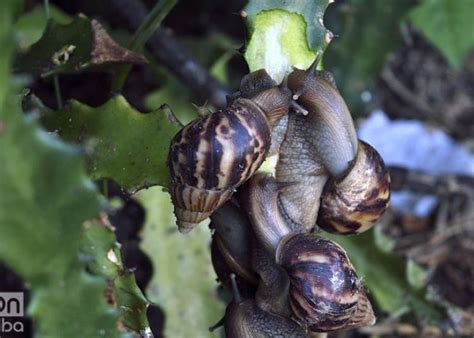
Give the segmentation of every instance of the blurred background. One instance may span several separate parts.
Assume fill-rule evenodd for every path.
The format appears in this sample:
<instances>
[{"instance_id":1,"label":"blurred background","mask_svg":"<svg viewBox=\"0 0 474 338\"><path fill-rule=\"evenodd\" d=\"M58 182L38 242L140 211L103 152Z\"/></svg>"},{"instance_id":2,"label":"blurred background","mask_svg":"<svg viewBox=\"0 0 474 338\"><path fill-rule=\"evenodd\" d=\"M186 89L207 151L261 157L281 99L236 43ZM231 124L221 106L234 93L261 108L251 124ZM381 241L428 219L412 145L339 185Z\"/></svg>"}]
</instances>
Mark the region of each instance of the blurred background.
<instances>
[{"instance_id":1,"label":"blurred background","mask_svg":"<svg viewBox=\"0 0 474 338\"><path fill-rule=\"evenodd\" d=\"M328 335L332 337L474 336L474 140L474 1L338 0L329 6L324 18L325 26L336 35L324 54L324 68L334 73L339 88L357 123L359 137L373 145L381 154L390 170L394 191L391 206L375 230L359 239L340 240L370 290L379 322L373 327ZM132 195L112 181L107 181L109 196L114 197L118 205L110 214L110 221L115 226L125 265L134 271L138 285L155 305L149 307L148 316L154 336L178 337L179 326L189 325L190 330L182 336L220 336L208 333L206 328L219 320L225 306L209 261L209 231L204 227L185 238L176 233L168 195L158 186ZM149 64L134 66L122 93L134 107L145 113L167 102L184 123L196 117L196 106L221 107L225 104L225 95L235 90L248 69L242 55L247 37L246 27L240 13L247 2L235 0L221 1L180 1L149 41L145 53ZM77 1L50 1L51 16L64 24L79 12L98 19L117 42L127 42L155 1L121 0ZM63 100L75 99L94 107L104 104L111 96L112 74L106 70L59 76ZM28 0L15 25L20 53L41 37L46 21L42 1ZM57 109L53 81L34 76L28 86L49 108ZM209 80L205 86L195 86L175 64L181 58L199 65ZM29 290L22 280L3 262L0 266L0 291ZM35 331L27 317L28 337Z\"/></svg>"}]
</instances>

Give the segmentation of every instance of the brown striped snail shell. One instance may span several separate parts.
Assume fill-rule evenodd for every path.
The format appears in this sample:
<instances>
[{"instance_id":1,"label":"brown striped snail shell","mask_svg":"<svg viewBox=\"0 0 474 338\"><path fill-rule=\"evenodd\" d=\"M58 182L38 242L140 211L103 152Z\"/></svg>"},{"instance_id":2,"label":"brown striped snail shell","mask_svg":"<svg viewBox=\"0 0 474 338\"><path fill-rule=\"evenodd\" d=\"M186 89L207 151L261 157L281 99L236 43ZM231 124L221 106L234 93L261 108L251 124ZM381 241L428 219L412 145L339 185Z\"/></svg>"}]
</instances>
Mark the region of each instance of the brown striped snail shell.
<instances>
[{"instance_id":1,"label":"brown striped snail shell","mask_svg":"<svg viewBox=\"0 0 474 338\"><path fill-rule=\"evenodd\" d=\"M364 289L344 249L336 243L313 234L291 234L282 239L277 249L276 260L287 272L290 278L289 302L294 316L301 325L312 332L327 332L342 329L348 329L363 326L372 325L376 322L373 311Z\"/></svg>"},{"instance_id":2,"label":"brown striped snail shell","mask_svg":"<svg viewBox=\"0 0 474 338\"><path fill-rule=\"evenodd\" d=\"M356 158L346 174L332 180L327 184L322 195L320 209L317 221L317 225L325 231L341 234L354 234L363 232L371 228L379 219L387 207L390 199L390 177L388 171L385 166L383 160L376 150L363 141L359 141L358 152Z\"/></svg>"},{"instance_id":3,"label":"brown striped snail shell","mask_svg":"<svg viewBox=\"0 0 474 338\"><path fill-rule=\"evenodd\" d=\"M270 147L272 127L277 124L279 119L288 112L291 99L291 93L286 87L275 87L257 90L258 84L244 93L247 97L256 93L251 99L240 97L236 99L225 109L197 119L188 124L176 134L171 143L168 159L168 166L171 178L170 192L174 207L178 227L181 232L188 232L229 199L237 187L250 178L263 162ZM258 77L252 77L245 83L255 81ZM268 81L264 81L264 85L268 86Z\"/></svg>"}]
</instances>

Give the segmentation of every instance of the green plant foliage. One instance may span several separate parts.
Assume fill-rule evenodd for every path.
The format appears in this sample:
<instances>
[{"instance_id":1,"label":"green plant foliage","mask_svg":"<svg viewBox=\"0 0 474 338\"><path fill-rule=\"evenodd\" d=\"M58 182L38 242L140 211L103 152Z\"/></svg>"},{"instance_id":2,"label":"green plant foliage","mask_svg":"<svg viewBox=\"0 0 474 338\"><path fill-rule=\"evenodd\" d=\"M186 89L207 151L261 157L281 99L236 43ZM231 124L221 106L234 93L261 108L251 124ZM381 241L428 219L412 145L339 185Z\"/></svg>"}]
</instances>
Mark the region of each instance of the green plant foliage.
<instances>
[{"instance_id":1,"label":"green plant foliage","mask_svg":"<svg viewBox=\"0 0 474 338\"><path fill-rule=\"evenodd\" d=\"M224 306L218 299L215 291L217 286L215 274L211 267L209 244L210 237L208 227L202 224L185 236L178 232L172 210L172 206L169 195L159 187L153 187L149 189L140 191L136 196L145 208L147 217L143 233L142 249L152 260L154 268L154 274L147 291L147 297L152 301L162 306L166 315L164 336L176 338L199 337L220 337L218 332L210 333L207 329L221 318L224 312Z\"/></svg>"},{"instance_id":2,"label":"green plant foliage","mask_svg":"<svg viewBox=\"0 0 474 338\"><path fill-rule=\"evenodd\" d=\"M375 244L373 229L363 234L355 236L341 236L324 234L324 236L338 243L345 249L359 276L362 277L365 285L369 290L381 310L394 314L401 314L409 312L411 310L415 311L419 318L424 320L430 324L441 325L441 318L443 318L443 309L439 308L426 299L426 292L423 290L415 290L410 284L406 277L407 264L405 260L393 254L382 251Z\"/></svg>"},{"instance_id":3,"label":"green plant foliage","mask_svg":"<svg viewBox=\"0 0 474 338\"><path fill-rule=\"evenodd\" d=\"M444 55L451 65L458 71L461 67L464 59L469 51L474 48L474 2L471 0L425 0L410 12L409 16L414 25L421 30L428 40L432 42Z\"/></svg>"},{"instance_id":4,"label":"green plant foliage","mask_svg":"<svg viewBox=\"0 0 474 338\"><path fill-rule=\"evenodd\" d=\"M413 5L413 1L409 0L389 1L367 0L357 0L336 5L329 11L326 21L328 25L340 38L335 39L327 48L323 60L325 68L333 73L336 79L338 87L353 112L358 114L363 110L366 100L362 100L362 93L371 88L374 77L382 68L389 53L398 47L401 41L399 26L402 19Z\"/></svg>"},{"instance_id":5,"label":"green plant foliage","mask_svg":"<svg viewBox=\"0 0 474 338\"><path fill-rule=\"evenodd\" d=\"M21 51L24 51L34 43L38 41L41 37L48 21L45 12L44 6L42 4L37 6L30 11L22 15L15 24L15 29L18 40L18 45ZM65 25L71 22L72 18L51 3L50 5L50 14L52 19L59 24Z\"/></svg>"},{"instance_id":6,"label":"green plant foliage","mask_svg":"<svg viewBox=\"0 0 474 338\"><path fill-rule=\"evenodd\" d=\"M415 289L421 289L426 286L428 280L429 274L427 270L423 268L412 259L408 259L406 263L406 278L410 285Z\"/></svg>"},{"instance_id":7,"label":"green plant foliage","mask_svg":"<svg viewBox=\"0 0 474 338\"><path fill-rule=\"evenodd\" d=\"M56 338L71 337L69 338L94 337L129 337L129 335L117 331L118 312L106 303L104 295L106 287L105 280L99 277L94 277L75 269L63 277L52 277L46 280L44 285L33 287L34 294L29 311L35 323L35 332L38 337ZM63 252L57 252L60 256Z\"/></svg>"},{"instance_id":8,"label":"green plant foliage","mask_svg":"<svg viewBox=\"0 0 474 338\"><path fill-rule=\"evenodd\" d=\"M250 1L245 9L250 33L250 38L245 57L251 71L263 68L277 81L281 81L293 66L302 69L307 68L315 58L317 52L323 52L333 35L324 26L323 19L324 13L329 3L329 0L305 1L256 0Z\"/></svg>"},{"instance_id":9,"label":"green plant foliage","mask_svg":"<svg viewBox=\"0 0 474 338\"><path fill-rule=\"evenodd\" d=\"M144 102L147 109L154 110L166 103L171 107L174 113L181 122L185 124L198 117L196 105L202 105L207 102L198 102L188 87L177 79L165 69L156 64L151 60L150 65L155 72L157 77L163 80L163 84L160 88L149 93L145 98ZM227 85L231 84L236 88L240 83L240 78L230 79L227 68L229 60L235 52L237 46L228 38L220 34L212 34L204 38L180 39L180 42L190 50L196 51L196 57L202 65L210 69L211 74L223 83ZM210 105L203 108L211 111L216 110ZM230 80L234 80L234 83L230 83Z\"/></svg>"},{"instance_id":10,"label":"green plant foliage","mask_svg":"<svg viewBox=\"0 0 474 338\"><path fill-rule=\"evenodd\" d=\"M123 48L113 41L98 22L81 15L74 18L72 22L65 25L59 24L53 20L49 20L44 32L39 41L32 45L28 51L18 57L17 67L19 71L29 73L34 75L49 76L54 74L80 71L94 65L96 66L105 64L122 62L133 63L143 63L147 61L142 55Z\"/></svg>"},{"instance_id":11,"label":"green plant foliage","mask_svg":"<svg viewBox=\"0 0 474 338\"><path fill-rule=\"evenodd\" d=\"M169 180L166 162L170 141L179 128L170 122L166 114L159 109L147 114L143 114L134 109L122 96L116 96L100 107L94 108L73 100L62 110L56 112L43 110L44 114L42 121L48 130L55 131L65 140L76 143L81 141L87 148L87 166L89 174L93 179L108 178L113 179L123 187L133 192L145 187L157 184L167 186Z\"/></svg>"},{"instance_id":12,"label":"green plant foliage","mask_svg":"<svg viewBox=\"0 0 474 338\"><path fill-rule=\"evenodd\" d=\"M300 0L291 1L279 0L251 0L246 7L245 10L248 16L248 22L251 32L255 29L260 29L256 25L256 17L260 12L272 9L281 9L291 13L292 12L297 13L303 16L306 24L306 29L307 41L311 49L316 50L323 50L327 44L326 37L327 30L324 26L323 20L325 11L331 1L329 0L318 0L314 1Z\"/></svg>"},{"instance_id":13,"label":"green plant foliage","mask_svg":"<svg viewBox=\"0 0 474 338\"><path fill-rule=\"evenodd\" d=\"M33 293L30 309L39 336L56 337L118 337L116 326L117 313L107 305L103 296L106 285L103 278L89 276L84 271L84 266L77 261L83 232L80 224L85 220L94 216L101 207L101 201L91 182L85 175L83 158L77 148L63 144L40 129L32 118L23 116L16 101L10 98L2 108L0 144L0 211L0 260L6 263L23 278Z\"/></svg>"},{"instance_id":14,"label":"green plant foliage","mask_svg":"<svg viewBox=\"0 0 474 338\"><path fill-rule=\"evenodd\" d=\"M21 5L20 1L8 0L0 3L0 44L1 48L0 59L0 80L0 116L4 114L4 102L9 90L10 81L9 80L9 76L10 64L12 59L12 55L15 47L12 35L13 30L12 28L12 24L16 6Z\"/></svg>"},{"instance_id":15,"label":"green plant foliage","mask_svg":"<svg viewBox=\"0 0 474 338\"><path fill-rule=\"evenodd\" d=\"M83 247L83 253L91 259L88 264L90 271L98 275L106 277L109 282L112 291L111 296L120 312L120 319L126 327L138 332L151 332L147 322L146 311L149 304L136 283L134 275L123 266L120 252L113 230L107 222L102 222L95 220L90 222L85 223L85 239Z\"/></svg>"},{"instance_id":16,"label":"green plant foliage","mask_svg":"<svg viewBox=\"0 0 474 338\"><path fill-rule=\"evenodd\" d=\"M256 26L246 50L245 57L251 72L263 68L279 83L290 70L292 66L303 69L308 67L315 58L315 54L308 46L306 39L306 28L304 17L298 14L277 9L273 10L264 11L258 14L255 22Z\"/></svg>"},{"instance_id":17,"label":"green plant foliage","mask_svg":"<svg viewBox=\"0 0 474 338\"><path fill-rule=\"evenodd\" d=\"M159 89L151 92L146 96L144 102L146 107L151 110L157 109L159 107L164 103L169 105L178 119L184 124L186 124L198 117L196 108L192 103L192 95L189 89L179 81L173 78L169 78Z\"/></svg>"}]
</instances>

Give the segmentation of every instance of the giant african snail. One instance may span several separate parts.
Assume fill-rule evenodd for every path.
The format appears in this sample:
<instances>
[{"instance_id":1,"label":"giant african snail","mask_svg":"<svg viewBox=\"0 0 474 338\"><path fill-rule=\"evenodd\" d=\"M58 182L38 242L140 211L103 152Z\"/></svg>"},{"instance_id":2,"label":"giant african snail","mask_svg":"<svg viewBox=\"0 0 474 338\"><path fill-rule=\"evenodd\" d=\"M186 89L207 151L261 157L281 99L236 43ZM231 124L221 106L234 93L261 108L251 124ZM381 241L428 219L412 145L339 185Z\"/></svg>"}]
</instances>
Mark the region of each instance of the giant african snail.
<instances>
[{"instance_id":1,"label":"giant african snail","mask_svg":"<svg viewBox=\"0 0 474 338\"><path fill-rule=\"evenodd\" d=\"M258 173L244 186L244 194L249 197L241 200L241 204L248 216L255 236L258 241L274 260L280 266L285 270L289 278L289 291L277 287L273 288L273 298L287 298L291 308L291 312L295 319L309 332L322 332L359 327L374 324L375 318L365 290L355 272L344 249L334 242L323 238L313 233L308 233L303 229L295 231L282 216L278 206L278 196L280 188L277 181L270 174ZM280 276L275 285L280 285Z\"/></svg>"},{"instance_id":2,"label":"giant african snail","mask_svg":"<svg viewBox=\"0 0 474 338\"><path fill-rule=\"evenodd\" d=\"M246 337L306 337L313 333L347 329L373 324L375 318L364 288L356 274L344 250L337 244L314 234L293 232L284 222L283 218L274 219L273 215L278 215L275 196L278 192L277 182L269 175L257 174L252 177L238 197L243 200L240 208L229 202L211 216L212 224L215 230L213 241L223 241L215 249L223 254L228 265L227 273L237 273L241 281L254 282L257 273L258 290L256 294L248 291L245 299L237 294L234 284L234 300L228 306L224 322L227 337L239 338ZM229 288L230 280L220 272L213 259L219 279ZM275 222L283 222L274 230ZM268 243L266 247L259 245L264 242ZM262 209L268 209L268 213L262 213ZM257 196L262 203L256 203ZM264 240L267 235L272 240ZM242 196L250 196L248 200Z\"/></svg>"},{"instance_id":3,"label":"giant african snail","mask_svg":"<svg viewBox=\"0 0 474 338\"><path fill-rule=\"evenodd\" d=\"M308 114L290 114L286 134L279 151L279 158L276 168L276 179L280 185L279 202L284 216L296 226L310 231L316 225L327 231L348 234L360 233L370 228L386 209L389 199L389 175L379 154L368 144L358 140L350 113L329 72L315 70L318 60L307 70L296 69L288 76L288 87L293 91L293 98Z\"/></svg>"},{"instance_id":4,"label":"giant african snail","mask_svg":"<svg viewBox=\"0 0 474 338\"><path fill-rule=\"evenodd\" d=\"M168 158L168 166L171 178L170 190L178 227L181 232L188 232L229 199L237 187L250 178L263 162L270 148L272 129L288 111L291 101L291 93L285 85L278 87L263 69L246 76L242 81L238 97L231 102L227 108L197 119L188 124L176 134L171 143Z\"/></svg>"}]
</instances>

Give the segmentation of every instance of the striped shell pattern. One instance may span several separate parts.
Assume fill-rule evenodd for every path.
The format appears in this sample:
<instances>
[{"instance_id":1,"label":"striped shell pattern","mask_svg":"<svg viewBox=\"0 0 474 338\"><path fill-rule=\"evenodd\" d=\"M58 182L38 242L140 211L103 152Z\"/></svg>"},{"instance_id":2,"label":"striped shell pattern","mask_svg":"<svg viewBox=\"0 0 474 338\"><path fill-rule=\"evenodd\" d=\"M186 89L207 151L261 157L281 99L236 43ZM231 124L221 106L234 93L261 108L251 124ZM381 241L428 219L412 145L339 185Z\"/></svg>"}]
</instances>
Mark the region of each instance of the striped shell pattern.
<instances>
[{"instance_id":1,"label":"striped shell pattern","mask_svg":"<svg viewBox=\"0 0 474 338\"><path fill-rule=\"evenodd\" d=\"M334 180L327 184L321 198L321 204L320 211L318 216L317 225L324 230L329 232L347 235L361 233L369 229L377 222L388 206L390 197L390 177L388 171L385 166L383 160L376 150L368 144L359 140L357 155L348 173L341 178Z\"/></svg>"},{"instance_id":2,"label":"striped shell pattern","mask_svg":"<svg viewBox=\"0 0 474 338\"><path fill-rule=\"evenodd\" d=\"M172 182L170 190L180 232L188 232L228 200L236 188L248 179L261 165L269 149L271 141L271 130L264 113L255 103L248 99L239 98L227 108L195 120L183 128L173 139L170 148L168 162Z\"/></svg>"},{"instance_id":3,"label":"striped shell pattern","mask_svg":"<svg viewBox=\"0 0 474 338\"><path fill-rule=\"evenodd\" d=\"M334 242L315 235L308 234L290 234L280 242L276 255L277 261L287 272L290 278L289 300L292 311L299 323L310 331L317 332L328 332L344 328L345 329L374 324L375 319L372 309L365 292L344 249Z\"/></svg>"}]
</instances>

